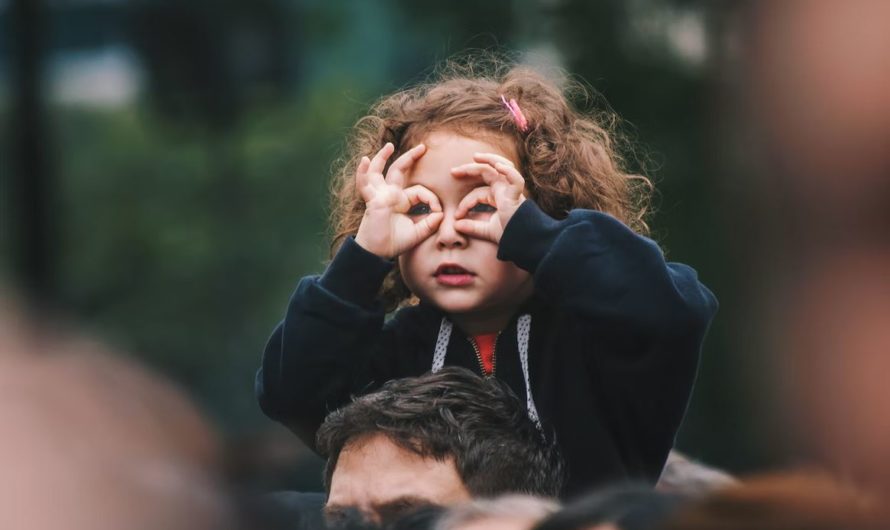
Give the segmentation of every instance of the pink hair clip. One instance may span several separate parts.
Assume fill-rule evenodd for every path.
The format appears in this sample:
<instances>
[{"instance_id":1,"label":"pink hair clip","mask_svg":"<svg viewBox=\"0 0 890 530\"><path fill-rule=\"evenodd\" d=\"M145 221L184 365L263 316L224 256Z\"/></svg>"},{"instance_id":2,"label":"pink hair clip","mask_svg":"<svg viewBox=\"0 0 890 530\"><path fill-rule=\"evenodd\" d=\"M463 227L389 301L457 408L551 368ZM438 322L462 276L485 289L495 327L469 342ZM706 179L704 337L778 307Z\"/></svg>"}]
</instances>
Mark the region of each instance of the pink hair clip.
<instances>
[{"instance_id":1,"label":"pink hair clip","mask_svg":"<svg viewBox=\"0 0 890 530\"><path fill-rule=\"evenodd\" d=\"M528 129L528 122L515 99L510 98L509 103L505 97L506 96L501 95L501 100L506 108L512 115L517 126L521 132L526 132Z\"/></svg>"}]
</instances>

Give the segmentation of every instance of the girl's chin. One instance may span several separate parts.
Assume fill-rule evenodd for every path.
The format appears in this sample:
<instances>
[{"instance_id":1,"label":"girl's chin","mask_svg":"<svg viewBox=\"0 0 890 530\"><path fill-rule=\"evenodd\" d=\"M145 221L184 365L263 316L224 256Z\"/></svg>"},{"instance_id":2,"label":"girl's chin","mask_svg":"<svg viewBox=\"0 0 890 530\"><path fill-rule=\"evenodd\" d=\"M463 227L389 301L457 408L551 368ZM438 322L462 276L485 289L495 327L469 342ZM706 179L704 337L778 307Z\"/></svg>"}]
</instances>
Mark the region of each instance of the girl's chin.
<instances>
[{"instance_id":1,"label":"girl's chin","mask_svg":"<svg viewBox=\"0 0 890 530\"><path fill-rule=\"evenodd\" d=\"M435 306L445 313L466 313L476 311L479 307L479 302L476 296L467 296L463 293L449 294L442 296L435 296L424 299L425 301Z\"/></svg>"},{"instance_id":2,"label":"girl's chin","mask_svg":"<svg viewBox=\"0 0 890 530\"><path fill-rule=\"evenodd\" d=\"M446 313L451 314L467 314L472 313L479 308L474 304L460 304L456 303L450 304L442 304L434 303L440 310Z\"/></svg>"}]
</instances>

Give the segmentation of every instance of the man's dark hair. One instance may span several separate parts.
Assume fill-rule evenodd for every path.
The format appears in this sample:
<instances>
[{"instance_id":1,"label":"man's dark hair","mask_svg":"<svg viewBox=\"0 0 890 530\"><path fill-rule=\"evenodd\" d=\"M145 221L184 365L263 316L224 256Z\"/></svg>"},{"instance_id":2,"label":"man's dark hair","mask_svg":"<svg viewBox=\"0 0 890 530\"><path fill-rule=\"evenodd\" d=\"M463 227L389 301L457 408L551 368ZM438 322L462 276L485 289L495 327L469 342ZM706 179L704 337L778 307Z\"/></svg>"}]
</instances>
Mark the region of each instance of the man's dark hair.
<instances>
[{"instance_id":1,"label":"man's dark hair","mask_svg":"<svg viewBox=\"0 0 890 530\"><path fill-rule=\"evenodd\" d=\"M463 368L447 367L438 372L388 382L379 391L356 398L349 404L329 414L317 433L317 449L327 460L324 485L328 488L341 451L350 442L366 435L383 434L396 444L423 457L443 460L452 457L464 485L472 496L492 496L508 493L524 493L541 496L557 496L561 490L563 478L562 460L554 443L545 439L527 415L524 405L506 384L494 378L482 378Z\"/></svg>"}]
</instances>

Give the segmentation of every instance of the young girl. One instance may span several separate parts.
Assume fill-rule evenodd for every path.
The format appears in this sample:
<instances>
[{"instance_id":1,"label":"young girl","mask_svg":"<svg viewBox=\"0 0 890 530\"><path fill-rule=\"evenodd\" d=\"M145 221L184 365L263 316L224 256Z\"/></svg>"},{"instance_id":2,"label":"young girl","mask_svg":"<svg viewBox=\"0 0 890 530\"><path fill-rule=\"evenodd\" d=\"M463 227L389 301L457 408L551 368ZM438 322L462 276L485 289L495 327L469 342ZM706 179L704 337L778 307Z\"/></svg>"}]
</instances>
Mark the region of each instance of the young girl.
<instances>
[{"instance_id":1,"label":"young girl","mask_svg":"<svg viewBox=\"0 0 890 530\"><path fill-rule=\"evenodd\" d=\"M505 66L481 75L471 67L452 65L432 81L384 98L357 124L345 164L333 189L334 257L323 275L303 278L295 290L284 318L268 342L256 381L259 403L266 414L292 428L310 447L325 415L357 395L371 391L388 380L456 365L505 380L527 404L528 414L545 433L554 433L566 461L567 496L611 480L632 479L657 480L684 414L694 380L701 343L718 304L689 266L666 262L657 244L643 236L648 179L624 173L608 131L594 119L572 109L562 91L545 77L525 68Z\"/></svg>"}]
</instances>

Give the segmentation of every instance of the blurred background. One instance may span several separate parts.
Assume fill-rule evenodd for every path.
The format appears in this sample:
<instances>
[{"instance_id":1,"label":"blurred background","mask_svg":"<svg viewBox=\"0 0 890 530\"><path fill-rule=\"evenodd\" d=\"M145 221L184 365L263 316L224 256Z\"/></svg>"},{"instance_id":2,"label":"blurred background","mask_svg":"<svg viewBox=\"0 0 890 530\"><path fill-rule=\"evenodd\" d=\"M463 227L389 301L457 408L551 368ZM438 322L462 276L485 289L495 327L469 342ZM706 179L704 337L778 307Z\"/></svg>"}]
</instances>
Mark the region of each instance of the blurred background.
<instances>
[{"instance_id":1,"label":"blurred background","mask_svg":"<svg viewBox=\"0 0 890 530\"><path fill-rule=\"evenodd\" d=\"M787 2L787 8L730 0L527 0L420 2L413 0L347 1L293 0L0 0L0 169L1 179L0 281L47 315L72 322L151 366L185 387L220 429L238 457L233 464L246 481L271 487L320 488L318 461L307 459L297 440L263 417L253 398L253 378L264 345L299 277L322 270L327 251L325 228L328 171L351 125L376 98L423 77L442 58L472 48L513 50L528 64L565 70L586 80L626 122L623 130L635 139L642 170L655 180L658 192L650 225L670 259L692 264L722 304L704 347L699 380L677 447L695 457L738 474L792 465L811 457L801 449L782 390L795 373L779 370L774 335L787 325L786 298L807 243L809 209L795 207L793 174L768 131L783 130L764 117L787 116L763 103L778 93L791 105L812 81L784 40L788 22L799 20L800 2ZM843 38L881 37L868 16L849 20ZM840 240L856 227L832 225ZM825 124L811 119L805 130L822 130ZM801 86L782 86L786 79L803 79Z\"/></svg>"}]
</instances>

